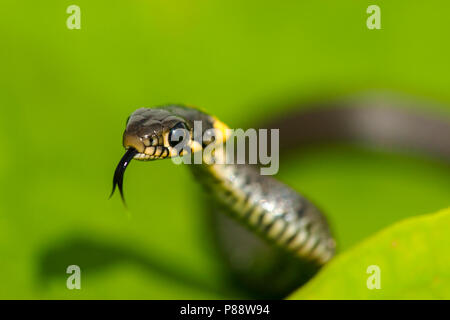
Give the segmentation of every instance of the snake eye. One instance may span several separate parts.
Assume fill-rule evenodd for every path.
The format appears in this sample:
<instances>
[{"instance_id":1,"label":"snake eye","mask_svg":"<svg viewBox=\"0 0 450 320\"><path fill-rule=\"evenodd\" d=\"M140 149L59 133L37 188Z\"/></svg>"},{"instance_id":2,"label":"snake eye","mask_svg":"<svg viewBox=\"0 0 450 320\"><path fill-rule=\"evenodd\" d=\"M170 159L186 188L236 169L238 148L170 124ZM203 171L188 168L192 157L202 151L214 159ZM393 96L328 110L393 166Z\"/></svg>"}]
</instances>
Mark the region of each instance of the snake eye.
<instances>
[{"instance_id":1,"label":"snake eye","mask_svg":"<svg viewBox=\"0 0 450 320\"><path fill-rule=\"evenodd\" d=\"M177 145L181 142L184 142L184 145L187 141L187 139L189 135L188 130L186 126L183 122L178 122L170 131L169 133L168 140L170 146L173 147Z\"/></svg>"}]
</instances>

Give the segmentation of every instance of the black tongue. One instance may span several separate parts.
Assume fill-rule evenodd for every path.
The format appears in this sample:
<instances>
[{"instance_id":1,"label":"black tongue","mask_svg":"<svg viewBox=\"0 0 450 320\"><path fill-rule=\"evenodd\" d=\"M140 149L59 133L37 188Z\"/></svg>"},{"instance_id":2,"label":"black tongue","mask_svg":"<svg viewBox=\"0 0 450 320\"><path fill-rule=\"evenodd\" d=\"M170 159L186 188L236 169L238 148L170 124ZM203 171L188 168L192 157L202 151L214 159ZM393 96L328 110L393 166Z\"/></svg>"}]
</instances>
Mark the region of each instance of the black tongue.
<instances>
[{"instance_id":1,"label":"black tongue","mask_svg":"<svg viewBox=\"0 0 450 320\"><path fill-rule=\"evenodd\" d=\"M117 185L120 192L123 203L126 205L123 192L123 181L124 173L128 165L133 158L138 152L137 150L133 148L129 148L126 152L125 154L120 161L116 168L113 179L113 188L110 197L111 198L114 193L116 186Z\"/></svg>"}]
</instances>

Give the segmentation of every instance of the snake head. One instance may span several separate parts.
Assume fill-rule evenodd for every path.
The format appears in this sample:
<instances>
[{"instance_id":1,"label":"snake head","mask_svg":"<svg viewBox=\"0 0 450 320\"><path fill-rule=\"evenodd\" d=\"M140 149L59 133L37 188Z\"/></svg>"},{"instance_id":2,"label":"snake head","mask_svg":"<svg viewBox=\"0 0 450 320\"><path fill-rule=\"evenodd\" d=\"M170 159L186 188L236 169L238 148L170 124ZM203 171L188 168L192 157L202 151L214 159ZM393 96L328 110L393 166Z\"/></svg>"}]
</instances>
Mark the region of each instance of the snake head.
<instances>
[{"instance_id":1,"label":"snake head","mask_svg":"<svg viewBox=\"0 0 450 320\"><path fill-rule=\"evenodd\" d=\"M191 127L190 123L181 117L170 112L170 110L162 108L140 108L132 113L127 121L126 128L123 135L123 145L127 151L120 161L114 172L112 196L117 185L121 194L122 199L125 204L123 193L123 178L125 170L132 159L145 161L169 158L182 154L183 147L191 142Z\"/></svg>"},{"instance_id":2,"label":"snake head","mask_svg":"<svg viewBox=\"0 0 450 320\"><path fill-rule=\"evenodd\" d=\"M189 141L190 133L189 123L179 116L173 114L168 110L161 108L141 108L132 113L128 120L125 131L123 135L123 144L126 149L134 148L137 151L134 156L134 159L141 160L154 160L177 156L180 150L177 146L181 143L186 143Z\"/></svg>"}]
</instances>

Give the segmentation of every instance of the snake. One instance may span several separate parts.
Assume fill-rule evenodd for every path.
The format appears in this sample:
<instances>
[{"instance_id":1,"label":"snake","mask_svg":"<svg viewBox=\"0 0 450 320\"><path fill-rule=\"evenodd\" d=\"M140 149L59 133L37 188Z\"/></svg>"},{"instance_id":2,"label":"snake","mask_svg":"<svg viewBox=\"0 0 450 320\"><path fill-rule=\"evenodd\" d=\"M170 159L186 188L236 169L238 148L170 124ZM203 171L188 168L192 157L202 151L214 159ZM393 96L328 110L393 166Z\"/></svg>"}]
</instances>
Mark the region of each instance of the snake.
<instances>
[{"instance_id":1,"label":"snake","mask_svg":"<svg viewBox=\"0 0 450 320\"><path fill-rule=\"evenodd\" d=\"M334 258L336 251L336 241L324 212L312 201L274 176L261 174L257 165L220 162L226 151L224 147L230 140L229 127L215 116L197 108L183 105L165 105L163 106L137 109L128 117L123 135L123 146L127 150L114 171L112 195L117 187L124 202L123 184L124 172L132 160L149 161L201 154L201 163L188 165L196 181L201 183L215 207L214 224L220 245L228 258L227 262L239 281L265 297L275 297L286 294L305 282L323 266ZM306 110L299 107L267 124L266 128L279 128L281 150L291 150L307 145L333 141L344 141L421 151L446 160L450 160L450 128L448 119L413 108L402 108L401 105L415 104L397 99L383 100L366 97L362 99L346 99L312 105ZM218 131L220 139L204 140L204 134L212 130ZM207 147L212 145L217 149L207 158L202 155ZM195 122L202 124L200 132L194 132ZM261 267L264 262L270 266Z\"/></svg>"}]
</instances>

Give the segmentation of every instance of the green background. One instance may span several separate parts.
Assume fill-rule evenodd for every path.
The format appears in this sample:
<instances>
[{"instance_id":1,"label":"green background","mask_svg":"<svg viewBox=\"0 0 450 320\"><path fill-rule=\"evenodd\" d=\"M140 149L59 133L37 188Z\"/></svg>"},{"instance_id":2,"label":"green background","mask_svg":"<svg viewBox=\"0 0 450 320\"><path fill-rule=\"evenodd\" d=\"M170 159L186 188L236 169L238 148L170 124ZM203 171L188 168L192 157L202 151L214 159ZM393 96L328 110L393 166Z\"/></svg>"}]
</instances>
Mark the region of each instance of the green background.
<instances>
[{"instance_id":1,"label":"green background","mask_svg":"<svg viewBox=\"0 0 450 320\"><path fill-rule=\"evenodd\" d=\"M133 162L127 172L125 184L129 210L125 210L117 196L108 201L113 171L123 152L121 138L126 118L135 108L175 102L199 106L234 128L256 124L285 111L286 101L343 95L366 90L387 90L401 92L437 102L429 106L430 110L447 116L450 104L450 51L448 13L450 7L446 1L212 1L208 0L88 1L31 1L3 0L0 5L0 90L2 155L0 162L0 298L158 298L162 299L233 298L245 297L240 291L229 287L214 246L210 241L200 187L193 181L187 168L163 161L149 163ZM340 145L282 158L279 177L313 199L328 213L342 252L376 231L404 217L432 212L450 205L450 171L448 165L419 155L389 153L374 149ZM65 268L70 264L80 265L82 272L82 290L67 290ZM377 3L381 8L382 30L366 29L366 7ZM68 30L66 7L75 3L81 7L81 30Z\"/></svg>"}]
</instances>

